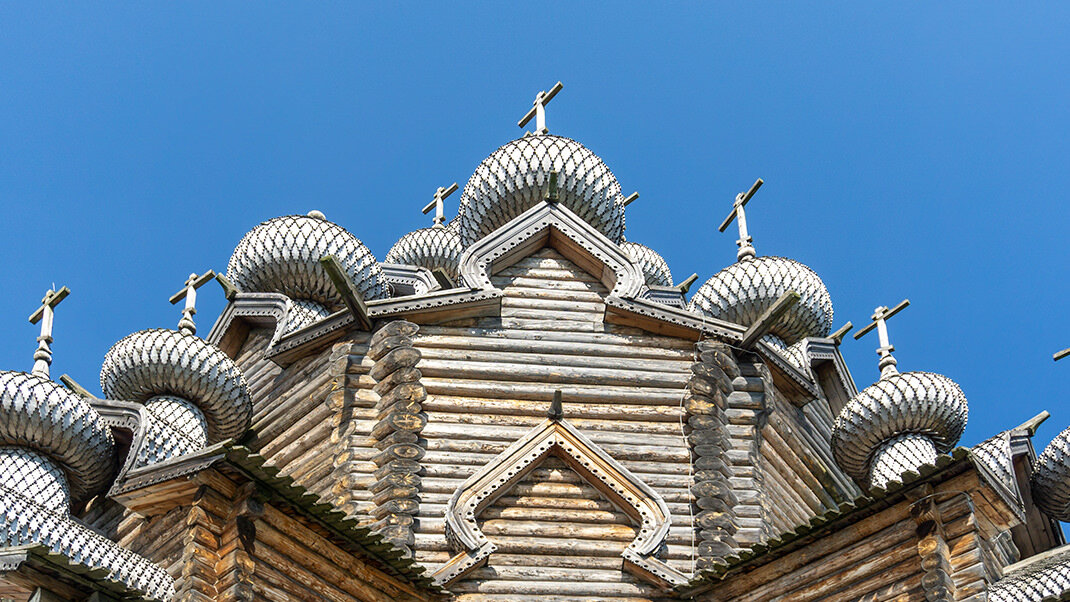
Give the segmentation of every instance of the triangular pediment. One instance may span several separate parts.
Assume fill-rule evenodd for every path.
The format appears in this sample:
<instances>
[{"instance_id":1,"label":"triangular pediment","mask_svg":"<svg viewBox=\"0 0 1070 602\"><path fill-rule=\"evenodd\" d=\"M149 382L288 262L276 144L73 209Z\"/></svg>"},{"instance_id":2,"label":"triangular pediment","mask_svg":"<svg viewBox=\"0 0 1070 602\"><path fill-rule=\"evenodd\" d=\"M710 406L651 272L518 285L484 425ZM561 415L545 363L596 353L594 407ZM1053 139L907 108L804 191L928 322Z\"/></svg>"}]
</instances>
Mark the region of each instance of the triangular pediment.
<instances>
[{"instance_id":1,"label":"triangular pediment","mask_svg":"<svg viewBox=\"0 0 1070 602\"><path fill-rule=\"evenodd\" d=\"M669 586L686 582L685 576L654 557L668 533L671 521L668 508L661 496L565 420L550 418L512 445L468 479L453 494L446 508L446 532L448 540L458 553L434 573L433 578L438 585L450 584L485 563L498 548L481 530L479 520L480 513L508 491L551 455L558 457L631 519L638 527L638 534L622 553L624 566L641 578L661 586Z\"/></svg>"},{"instance_id":2,"label":"triangular pediment","mask_svg":"<svg viewBox=\"0 0 1070 602\"><path fill-rule=\"evenodd\" d=\"M641 271L619 246L564 206L551 201L543 201L468 248L461 256L459 274L464 286L473 288L494 289L491 279L492 275L535 253L545 247L552 247L579 267L599 279L614 296L635 297L643 291L645 284Z\"/></svg>"}]
</instances>

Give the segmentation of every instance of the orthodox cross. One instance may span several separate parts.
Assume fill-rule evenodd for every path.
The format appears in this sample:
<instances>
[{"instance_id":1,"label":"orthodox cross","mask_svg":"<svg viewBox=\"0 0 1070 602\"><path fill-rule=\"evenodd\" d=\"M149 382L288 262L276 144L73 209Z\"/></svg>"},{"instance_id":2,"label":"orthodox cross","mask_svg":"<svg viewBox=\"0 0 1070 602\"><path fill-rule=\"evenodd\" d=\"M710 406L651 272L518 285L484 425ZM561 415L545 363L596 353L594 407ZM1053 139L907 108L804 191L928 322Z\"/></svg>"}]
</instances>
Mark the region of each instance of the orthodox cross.
<instances>
[{"instance_id":1,"label":"orthodox cross","mask_svg":"<svg viewBox=\"0 0 1070 602\"><path fill-rule=\"evenodd\" d=\"M891 309L885 306L877 307L871 317L872 322L857 332L853 337L857 340L875 328L878 330L879 343L880 347L876 350L880 358L878 366L880 370L882 379L899 373L896 368L897 361L891 354L895 347L890 344L886 324L887 320L909 306L909 299L905 299Z\"/></svg>"},{"instance_id":2,"label":"orthodox cross","mask_svg":"<svg viewBox=\"0 0 1070 602\"><path fill-rule=\"evenodd\" d=\"M70 291L65 285L58 291L52 289L48 290L42 300L41 305L29 318L31 324L41 323L40 335L37 339L38 347L34 354L35 363L32 370L32 374L46 379L50 378L50 367L52 360L52 354L50 345L53 341L52 333L53 329L54 308L69 295Z\"/></svg>"},{"instance_id":3,"label":"orthodox cross","mask_svg":"<svg viewBox=\"0 0 1070 602\"><path fill-rule=\"evenodd\" d=\"M439 187L435 193L432 201L422 209L423 214L427 214L433 209L435 210L434 227L443 227L444 217L444 199L449 196L458 189L458 184L455 182L447 188Z\"/></svg>"},{"instance_id":4,"label":"orthodox cross","mask_svg":"<svg viewBox=\"0 0 1070 602\"><path fill-rule=\"evenodd\" d=\"M192 272L187 279L183 288L169 299L171 304L175 304L184 299L185 303L178 326L179 332L190 335L196 335L196 326L193 320L193 316L196 312L196 290L216 277L214 271L210 270L200 276Z\"/></svg>"},{"instance_id":5,"label":"orthodox cross","mask_svg":"<svg viewBox=\"0 0 1070 602\"><path fill-rule=\"evenodd\" d=\"M724 232L733 220L737 221L739 233L737 261L752 260L756 255L755 249L751 243L752 239L748 233L747 225L744 207L764 183L760 177L747 192L737 194L732 210L719 227L719 232Z\"/></svg>"},{"instance_id":6,"label":"orthodox cross","mask_svg":"<svg viewBox=\"0 0 1070 602\"><path fill-rule=\"evenodd\" d=\"M548 92L544 91L540 91L537 95L533 103L533 108L518 122L518 126L522 128L534 117L536 120L536 134L548 134L548 129L546 128L545 115L545 107L563 87L562 83L559 80Z\"/></svg>"}]
</instances>

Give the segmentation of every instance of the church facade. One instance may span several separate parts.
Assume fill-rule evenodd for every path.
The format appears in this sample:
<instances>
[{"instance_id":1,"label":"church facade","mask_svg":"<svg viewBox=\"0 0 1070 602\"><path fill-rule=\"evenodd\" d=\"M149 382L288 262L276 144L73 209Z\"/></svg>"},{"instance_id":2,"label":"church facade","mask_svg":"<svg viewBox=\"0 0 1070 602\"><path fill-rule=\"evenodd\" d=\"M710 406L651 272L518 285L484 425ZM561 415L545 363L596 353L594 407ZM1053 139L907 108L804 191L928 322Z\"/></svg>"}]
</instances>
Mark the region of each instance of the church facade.
<instances>
[{"instance_id":1,"label":"church facade","mask_svg":"<svg viewBox=\"0 0 1070 602\"><path fill-rule=\"evenodd\" d=\"M610 169L587 146L547 131L545 111L561 84L540 95L520 125L535 120L535 130L502 146L479 164L459 195L457 216L447 221L443 207L458 186L439 188L424 213L435 212L433 226L405 234L380 262L355 235L317 211L267 220L241 237L223 274L194 274L170 301L184 304L179 328L140 330L117 342L103 359L100 396L50 372L53 317L67 290L50 291L30 320L42 325L33 371L0 371L0 598L16 600L646 601L897 600L1070 600L1070 553L1058 521L1070 519L1070 428L1043 448L1031 438L1046 414L998 433L972 449L956 446L967 421L967 397L951 377L922 371L900 371L890 342L889 319L910 303L878 308L856 337L877 330L880 378L856 384L838 349L851 324L835 329L831 296L814 270L792 259L758 255L748 231L746 208L762 181L738 196L720 230L736 225L737 259L697 286L695 276L678 283L657 251L625 238L626 197ZM194 321L196 296L217 280L229 303L203 339Z\"/></svg>"}]
</instances>

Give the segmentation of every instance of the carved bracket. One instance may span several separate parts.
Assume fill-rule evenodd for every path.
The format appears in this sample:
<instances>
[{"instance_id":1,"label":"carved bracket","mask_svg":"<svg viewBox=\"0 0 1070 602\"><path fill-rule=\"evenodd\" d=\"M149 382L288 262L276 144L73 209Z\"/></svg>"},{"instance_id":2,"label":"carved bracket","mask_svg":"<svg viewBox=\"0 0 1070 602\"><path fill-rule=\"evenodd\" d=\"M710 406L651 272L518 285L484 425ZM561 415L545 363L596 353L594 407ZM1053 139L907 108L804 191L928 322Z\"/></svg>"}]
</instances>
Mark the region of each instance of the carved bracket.
<instances>
[{"instance_id":1,"label":"carved bracket","mask_svg":"<svg viewBox=\"0 0 1070 602\"><path fill-rule=\"evenodd\" d=\"M639 526L639 533L622 554L625 568L662 588L686 583L685 576L653 556L663 543L671 523L669 511L661 496L564 420L547 420L512 445L470 478L453 494L446 508L446 536L459 552L432 575L437 586L450 583L484 564L497 547L480 530L477 520L481 512L523 478L551 453L558 456L604 495Z\"/></svg>"}]
</instances>

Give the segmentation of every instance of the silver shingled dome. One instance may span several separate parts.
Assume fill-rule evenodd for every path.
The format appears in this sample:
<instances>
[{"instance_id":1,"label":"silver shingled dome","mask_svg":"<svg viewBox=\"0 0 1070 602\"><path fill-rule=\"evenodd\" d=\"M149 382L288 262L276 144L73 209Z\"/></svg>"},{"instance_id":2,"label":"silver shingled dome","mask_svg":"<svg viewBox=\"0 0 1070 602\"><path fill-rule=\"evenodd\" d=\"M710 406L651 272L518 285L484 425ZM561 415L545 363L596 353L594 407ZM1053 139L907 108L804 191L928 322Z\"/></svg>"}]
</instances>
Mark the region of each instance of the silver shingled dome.
<instances>
[{"instance_id":1,"label":"silver shingled dome","mask_svg":"<svg viewBox=\"0 0 1070 602\"><path fill-rule=\"evenodd\" d=\"M551 170L558 173L558 201L615 242L620 241L624 228L624 208L620 185L610 170L598 156L574 140L554 135L531 135L508 143L499 148L479 165L462 192L459 211L461 241L467 246L489 234L546 198Z\"/></svg>"},{"instance_id":2,"label":"silver shingled dome","mask_svg":"<svg viewBox=\"0 0 1070 602\"><path fill-rule=\"evenodd\" d=\"M1031 480L1031 487L1035 504L1051 517L1061 521L1070 521L1070 426L1057 435L1048 445L1034 463L1034 470Z\"/></svg>"},{"instance_id":3,"label":"silver shingled dome","mask_svg":"<svg viewBox=\"0 0 1070 602\"><path fill-rule=\"evenodd\" d=\"M257 225L239 242L229 261L227 275L242 292L269 292L282 293L293 299L314 301L332 310L340 309L344 304L319 261L323 256L332 255L336 257L366 300L380 299L389 296L389 288L373 255L358 239L345 229L317 215L313 216L294 215L275 218Z\"/></svg>"},{"instance_id":4,"label":"silver shingled dome","mask_svg":"<svg viewBox=\"0 0 1070 602\"><path fill-rule=\"evenodd\" d=\"M413 265L431 270L442 269L451 280L457 277L460 256L463 249L460 237L455 230L440 226L414 230L406 234L396 242L387 254L384 262Z\"/></svg>"},{"instance_id":5,"label":"silver shingled dome","mask_svg":"<svg viewBox=\"0 0 1070 602\"><path fill-rule=\"evenodd\" d=\"M831 328L833 316L833 307L827 288L814 271L797 261L776 256L764 256L735 263L723 269L705 282L696 292L689 305L691 311L745 326L749 326L785 292L793 290L800 294L800 300L788 310L770 332L790 346L804 338L827 336Z\"/></svg>"},{"instance_id":6,"label":"silver shingled dome","mask_svg":"<svg viewBox=\"0 0 1070 602\"><path fill-rule=\"evenodd\" d=\"M149 406L161 396L174 396L190 402L203 413L208 444L244 434L251 422L252 403L242 372L224 352L195 336L165 329L150 329L134 333L120 340L107 352L101 372L101 386L106 397L143 403ZM184 417L183 423L192 424Z\"/></svg>"},{"instance_id":7,"label":"silver shingled dome","mask_svg":"<svg viewBox=\"0 0 1070 602\"><path fill-rule=\"evenodd\" d=\"M107 485L115 469L114 444L110 430L86 399L45 378L21 372L5 371L0 373L0 445L22 448L36 452L58 464L65 472L72 497L83 500Z\"/></svg>"},{"instance_id":8,"label":"silver shingled dome","mask_svg":"<svg viewBox=\"0 0 1070 602\"><path fill-rule=\"evenodd\" d=\"M960 387L946 376L925 372L908 372L888 375L860 392L848 402L835 421L831 442L832 450L837 463L843 470L856 479L878 486L898 477L905 471L935 460L936 453L948 452L957 442L965 428L968 415L967 400Z\"/></svg>"},{"instance_id":9,"label":"silver shingled dome","mask_svg":"<svg viewBox=\"0 0 1070 602\"><path fill-rule=\"evenodd\" d=\"M644 245L629 241L622 241L619 245L624 252L635 262L641 270L648 286L672 286L672 278L670 270L664 259L654 250Z\"/></svg>"}]
</instances>

